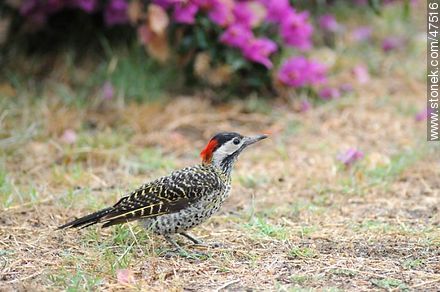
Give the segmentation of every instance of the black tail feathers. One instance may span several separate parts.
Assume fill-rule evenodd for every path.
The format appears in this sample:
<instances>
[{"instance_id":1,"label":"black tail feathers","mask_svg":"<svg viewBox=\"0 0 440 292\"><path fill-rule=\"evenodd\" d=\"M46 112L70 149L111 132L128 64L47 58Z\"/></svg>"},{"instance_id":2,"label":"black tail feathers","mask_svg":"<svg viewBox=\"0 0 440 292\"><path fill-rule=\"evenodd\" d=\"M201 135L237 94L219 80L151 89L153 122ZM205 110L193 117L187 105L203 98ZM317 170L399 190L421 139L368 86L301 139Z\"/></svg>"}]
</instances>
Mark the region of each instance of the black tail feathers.
<instances>
[{"instance_id":1,"label":"black tail feathers","mask_svg":"<svg viewBox=\"0 0 440 292\"><path fill-rule=\"evenodd\" d=\"M102 217L103 217L112 211L113 207L110 207L88 215L77 219L75 220L65 224L57 228L58 229L71 228L76 228L80 227L81 229L94 224L98 223Z\"/></svg>"}]
</instances>

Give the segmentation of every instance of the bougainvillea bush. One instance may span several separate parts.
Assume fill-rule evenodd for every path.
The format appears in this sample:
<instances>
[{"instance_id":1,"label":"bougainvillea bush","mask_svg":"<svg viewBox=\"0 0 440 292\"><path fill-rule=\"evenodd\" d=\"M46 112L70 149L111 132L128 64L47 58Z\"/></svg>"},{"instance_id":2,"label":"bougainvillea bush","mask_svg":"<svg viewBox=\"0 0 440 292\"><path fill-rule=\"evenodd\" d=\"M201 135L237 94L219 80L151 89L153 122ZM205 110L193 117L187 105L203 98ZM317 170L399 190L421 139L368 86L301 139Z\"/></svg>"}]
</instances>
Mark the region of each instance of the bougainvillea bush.
<instances>
[{"instance_id":1,"label":"bougainvillea bush","mask_svg":"<svg viewBox=\"0 0 440 292\"><path fill-rule=\"evenodd\" d=\"M309 50L313 47L314 23L329 34L338 30L338 24L332 15L326 14L312 21L311 10L308 6L291 4L298 1L280 0L154 0L150 1L132 0L6 0L9 6L16 9L21 18L34 29L43 29L49 17L62 10L71 9L78 9L90 15L100 15L107 26L129 25L135 29L139 40L145 47L150 56L165 64L171 60L184 69L188 80L205 83L213 87L229 88L237 92L252 90L294 89L311 88L316 91L326 83L328 68L319 61L307 57ZM365 1L350 1L363 5Z\"/></svg>"}]
</instances>

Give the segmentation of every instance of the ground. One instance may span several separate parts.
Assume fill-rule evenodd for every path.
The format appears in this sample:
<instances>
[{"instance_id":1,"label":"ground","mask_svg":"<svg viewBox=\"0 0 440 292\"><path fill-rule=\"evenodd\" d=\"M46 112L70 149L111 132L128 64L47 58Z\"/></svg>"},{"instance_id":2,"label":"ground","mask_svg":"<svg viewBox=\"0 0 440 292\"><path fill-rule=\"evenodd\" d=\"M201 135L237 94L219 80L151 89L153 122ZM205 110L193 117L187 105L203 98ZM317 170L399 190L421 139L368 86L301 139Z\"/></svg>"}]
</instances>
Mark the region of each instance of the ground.
<instances>
[{"instance_id":1,"label":"ground","mask_svg":"<svg viewBox=\"0 0 440 292\"><path fill-rule=\"evenodd\" d=\"M376 73L367 84L355 84L354 93L334 101L318 104L308 112L296 112L296 104L289 99L264 100L255 98L215 105L200 96L176 96L169 102L139 104L135 102L68 106L55 95L36 98L29 91L18 98L1 99L0 130L0 223L0 290L7 290L148 290L276 290L281 291L394 290L437 291L440 286L440 183L439 144L426 142L426 123L415 121L414 114L424 106L425 86L421 71L423 51L410 59L405 51L381 58ZM114 203L126 192L173 169L199 163L198 154L212 134L229 129L244 134L270 133L270 137L242 154L233 174L233 188L231 196L221 211L206 223L194 229L193 233L208 242L222 242L220 249L193 246L181 238L182 243L188 251L204 251L208 256L164 257L170 247L161 237L148 234L134 223L103 229L95 226L81 230L56 230L57 226L71 219ZM348 168L336 159L339 153L353 147L362 151L366 156ZM69 145L63 135L66 129L73 129L78 137ZM7 84L1 84L3 91L12 91Z\"/></svg>"}]
</instances>

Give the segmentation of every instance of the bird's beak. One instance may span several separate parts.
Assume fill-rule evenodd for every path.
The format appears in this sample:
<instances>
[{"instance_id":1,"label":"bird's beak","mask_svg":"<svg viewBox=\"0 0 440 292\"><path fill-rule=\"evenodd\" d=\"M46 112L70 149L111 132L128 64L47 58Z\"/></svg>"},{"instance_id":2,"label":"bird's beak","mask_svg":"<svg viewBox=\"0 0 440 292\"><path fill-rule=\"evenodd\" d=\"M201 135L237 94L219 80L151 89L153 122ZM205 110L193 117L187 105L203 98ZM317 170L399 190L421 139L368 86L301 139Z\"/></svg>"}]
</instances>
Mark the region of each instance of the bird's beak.
<instances>
[{"instance_id":1,"label":"bird's beak","mask_svg":"<svg viewBox=\"0 0 440 292\"><path fill-rule=\"evenodd\" d=\"M259 135L248 137L243 138L245 139L244 144L246 147L259 141L264 139L268 137L268 135L262 134L264 135Z\"/></svg>"}]
</instances>

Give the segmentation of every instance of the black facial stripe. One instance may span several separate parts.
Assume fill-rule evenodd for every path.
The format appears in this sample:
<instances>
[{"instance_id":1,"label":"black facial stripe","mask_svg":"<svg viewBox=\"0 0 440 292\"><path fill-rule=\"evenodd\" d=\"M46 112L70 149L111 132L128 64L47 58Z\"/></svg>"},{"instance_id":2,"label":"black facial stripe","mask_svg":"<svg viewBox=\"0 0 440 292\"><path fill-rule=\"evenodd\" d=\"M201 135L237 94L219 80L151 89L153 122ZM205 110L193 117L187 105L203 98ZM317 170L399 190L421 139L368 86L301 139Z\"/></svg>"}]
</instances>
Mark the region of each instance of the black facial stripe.
<instances>
[{"instance_id":1,"label":"black facial stripe","mask_svg":"<svg viewBox=\"0 0 440 292\"><path fill-rule=\"evenodd\" d=\"M234 132L222 132L217 134L212 138L215 139L216 139L218 143L218 145L216 148L216 149L228 141L232 140L233 138L238 137L240 140L244 137L239 134Z\"/></svg>"}]
</instances>

